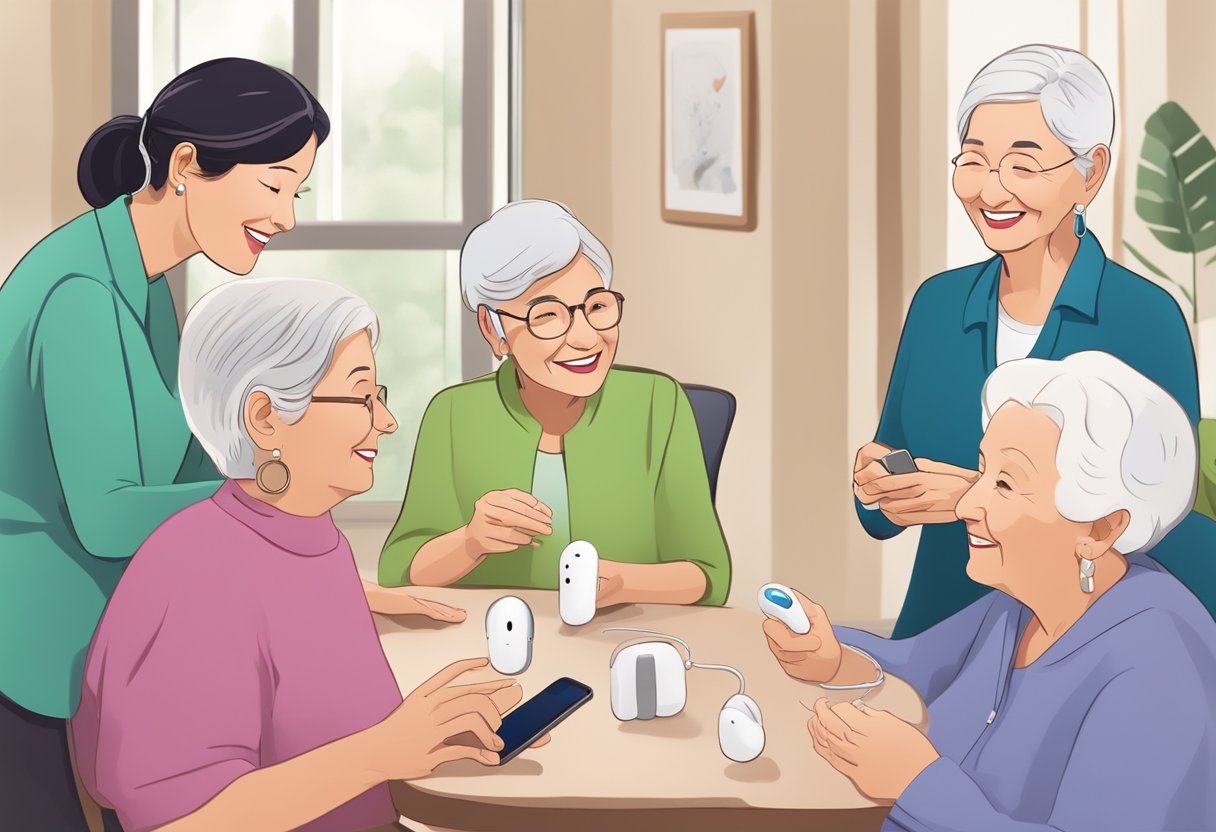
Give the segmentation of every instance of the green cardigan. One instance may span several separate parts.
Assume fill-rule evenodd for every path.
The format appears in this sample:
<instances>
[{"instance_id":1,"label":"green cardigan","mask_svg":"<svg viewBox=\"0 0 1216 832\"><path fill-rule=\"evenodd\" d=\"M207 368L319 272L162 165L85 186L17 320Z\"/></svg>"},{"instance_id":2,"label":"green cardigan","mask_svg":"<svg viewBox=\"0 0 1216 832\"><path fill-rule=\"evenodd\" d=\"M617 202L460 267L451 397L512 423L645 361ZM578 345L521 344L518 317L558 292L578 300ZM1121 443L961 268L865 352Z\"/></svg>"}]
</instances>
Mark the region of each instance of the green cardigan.
<instances>
[{"instance_id":1,"label":"green cardigan","mask_svg":"<svg viewBox=\"0 0 1216 832\"><path fill-rule=\"evenodd\" d=\"M722 605L727 598L731 577L729 554L712 501L696 422L686 394L674 379L658 373L630 368L612 368L599 392L589 398L580 421L563 437L571 538L591 541L603 559L639 564L690 561L706 574L707 589L699 604ZM408 585L411 562L423 543L469 523L476 502L487 492L512 488L530 492L541 429L520 398L514 362L507 360L496 373L442 391L431 401L421 424L403 508L380 556L379 579L383 585ZM538 550L526 547L507 553L490 555L456 584L556 589L560 547L545 543Z\"/></svg>"},{"instance_id":2,"label":"green cardigan","mask_svg":"<svg viewBox=\"0 0 1216 832\"><path fill-rule=\"evenodd\" d=\"M127 208L127 196L84 214L48 235L25 256L0 288L0 694L30 710L56 718L68 718L76 709L86 651L102 611L131 556L156 526L180 509L214 494L220 477L189 432L177 392L178 330L172 300L164 277L148 281Z\"/></svg>"}]
</instances>

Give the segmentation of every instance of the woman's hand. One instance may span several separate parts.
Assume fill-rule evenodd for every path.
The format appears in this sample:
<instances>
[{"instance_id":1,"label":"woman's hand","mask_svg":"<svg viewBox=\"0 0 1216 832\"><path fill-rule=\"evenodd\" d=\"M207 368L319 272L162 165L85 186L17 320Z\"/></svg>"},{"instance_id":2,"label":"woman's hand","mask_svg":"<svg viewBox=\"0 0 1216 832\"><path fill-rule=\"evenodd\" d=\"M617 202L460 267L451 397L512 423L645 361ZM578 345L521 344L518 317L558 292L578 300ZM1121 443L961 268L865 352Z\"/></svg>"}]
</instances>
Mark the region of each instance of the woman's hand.
<instances>
[{"instance_id":1,"label":"woman's hand","mask_svg":"<svg viewBox=\"0 0 1216 832\"><path fill-rule=\"evenodd\" d=\"M788 676L808 682L828 682L839 674L842 662L842 649L834 634L831 624L824 610L797 590L792 590L796 599L802 606L811 624L810 632L803 635L795 634L783 623L771 618L766 618L763 625L770 649Z\"/></svg>"},{"instance_id":2,"label":"woman's hand","mask_svg":"<svg viewBox=\"0 0 1216 832\"><path fill-rule=\"evenodd\" d=\"M858 499L866 505L876 504L893 523L904 526L953 522L957 520L955 509L960 498L980 476L976 471L924 458L916 458L918 471L906 474L887 474L878 462L870 463L854 474L854 492Z\"/></svg>"},{"instance_id":3,"label":"woman's hand","mask_svg":"<svg viewBox=\"0 0 1216 832\"><path fill-rule=\"evenodd\" d=\"M894 802L920 773L940 756L931 741L914 726L885 711L873 709L860 702L829 705L827 698L815 702L808 726L816 752L841 773L850 779L862 794L875 801Z\"/></svg>"},{"instance_id":4,"label":"woman's hand","mask_svg":"<svg viewBox=\"0 0 1216 832\"><path fill-rule=\"evenodd\" d=\"M372 612L384 615L421 615L436 621L451 623L463 622L468 616L465 610L434 601L419 598L409 593L403 588L384 587L364 581L365 596Z\"/></svg>"},{"instance_id":5,"label":"woman's hand","mask_svg":"<svg viewBox=\"0 0 1216 832\"><path fill-rule=\"evenodd\" d=\"M601 609L623 603L622 594L625 587L625 581L619 563L607 560L598 561L599 573L596 600L596 608Z\"/></svg>"},{"instance_id":6,"label":"woman's hand","mask_svg":"<svg viewBox=\"0 0 1216 832\"><path fill-rule=\"evenodd\" d=\"M407 780L427 776L442 764L462 759L473 759L486 766L497 766L503 743L495 733L502 724L502 714L522 701L522 688L512 679L502 679L463 685L453 684L460 675L487 667L489 659L477 658L451 664L416 689L386 718L367 732L371 734L370 763L389 780ZM452 744L447 741L462 735L472 735L475 745ZM547 735L535 744L542 745L548 741Z\"/></svg>"},{"instance_id":7,"label":"woman's hand","mask_svg":"<svg viewBox=\"0 0 1216 832\"><path fill-rule=\"evenodd\" d=\"M511 552L526 544L537 548L540 544L533 539L538 535L550 535L552 531L552 511L535 497L516 489L489 492L476 502L472 519L465 527L466 550L474 557Z\"/></svg>"}]
</instances>

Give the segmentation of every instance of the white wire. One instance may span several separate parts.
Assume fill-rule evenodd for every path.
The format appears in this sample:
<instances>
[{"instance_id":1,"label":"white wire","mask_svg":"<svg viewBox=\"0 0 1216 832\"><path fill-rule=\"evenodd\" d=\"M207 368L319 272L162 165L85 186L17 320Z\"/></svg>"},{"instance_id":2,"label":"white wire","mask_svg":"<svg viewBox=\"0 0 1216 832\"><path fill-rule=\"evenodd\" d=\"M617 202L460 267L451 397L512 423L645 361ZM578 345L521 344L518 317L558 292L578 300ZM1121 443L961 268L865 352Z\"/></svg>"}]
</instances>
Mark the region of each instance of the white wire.
<instances>
[{"instance_id":1,"label":"white wire","mask_svg":"<svg viewBox=\"0 0 1216 832\"><path fill-rule=\"evenodd\" d=\"M141 122L141 126L138 141L138 149L145 165L145 177L140 187L134 193L138 193L145 189L149 185L152 171L152 166L149 155L144 142L144 137L150 111L150 109L145 114Z\"/></svg>"}]
</instances>

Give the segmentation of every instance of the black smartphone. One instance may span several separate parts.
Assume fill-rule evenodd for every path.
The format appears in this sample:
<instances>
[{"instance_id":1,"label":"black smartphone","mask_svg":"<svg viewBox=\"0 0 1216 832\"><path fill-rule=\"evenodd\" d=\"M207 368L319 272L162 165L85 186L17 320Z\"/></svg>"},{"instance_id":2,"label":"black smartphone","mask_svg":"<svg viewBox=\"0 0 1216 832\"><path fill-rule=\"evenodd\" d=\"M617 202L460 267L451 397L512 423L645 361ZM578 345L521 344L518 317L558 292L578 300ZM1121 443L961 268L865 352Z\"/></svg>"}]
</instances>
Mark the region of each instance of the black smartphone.
<instances>
[{"instance_id":1,"label":"black smartphone","mask_svg":"<svg viewBox=\"0 0 1216 832\"><path fill-rule=\"evenodd\" d=\"M504 744L504 748L499 752L501 765L506 763L565 719L592 698L593 692L589 686L570 678L563 677L555 681L546 688L505 716L497 734Z\"/></svg>"},{"instance_id":2,"label":"black smartphone","mask_svg":"<svg viewBox=\"0 0 1216 832\"><path fill-rule=\"evenodd\" d=\"M913 459L908 451L900 449L892 452L879 459L880 464L886 469L889 474L904 474L916 472L918 469Z\"/></svg>"}]
</instances>

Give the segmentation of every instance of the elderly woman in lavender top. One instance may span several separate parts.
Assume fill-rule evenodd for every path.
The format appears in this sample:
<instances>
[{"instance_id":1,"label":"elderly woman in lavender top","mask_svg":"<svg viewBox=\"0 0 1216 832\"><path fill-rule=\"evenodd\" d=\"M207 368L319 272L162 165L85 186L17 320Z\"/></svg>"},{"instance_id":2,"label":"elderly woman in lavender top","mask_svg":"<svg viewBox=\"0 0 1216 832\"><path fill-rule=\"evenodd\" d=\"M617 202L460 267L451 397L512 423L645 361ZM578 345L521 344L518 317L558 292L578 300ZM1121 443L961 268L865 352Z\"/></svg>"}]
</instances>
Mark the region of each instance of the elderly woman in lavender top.
<instances>
[{"instance_id":1,"label":"elderly woman in lavender top","mask_svg":"<svg viewBox=\"0 0 1216 832\"><path fill-rule=\"evenodd\" d=\"M498 763L500 714L522 699L520 687L509 680L455 684L464 673L487 666L485 658L456 662L403 700L381 647L350 548L329 515L336 503L371 488L378 442L396 429L373 359L379 325L367 303L329 283L298 280L250 280L227 284L202 298L185 321L179 382L187 421L221 472L229 477L214 496L180 511L157 528L135 555L103 615L86 659L82 701L72 725L82 779L92 795L115 808L126 831L397 828L386 780L422 777L444 762L469 757L490 766ZM459 620L458 611L434 604L434 618ZM444 740L470 731L474 744L446 744Z\"/></svg>"},{"instance_id":2,"label":"elderly woman in lavender top","mask_svg":"<svg viewBox=\"0 0 1216 832\"><path fill-rule=\"evenodd\" d=\"M931 719L927 734L860 700L833 705L818 699L808 726L816 751L873 800L894 801L883 830L1025 832L1216 830L1216 623L1193 594L1153 560L1137 552L1151 548L1192 508L1196 485L1195 433L1183 408L1162 389L1107 353L1081 351L1061 360L1018 359L998 367L983 388L984 435L978 460L979 477L956 507L969 535L968 576L997 590L917 636L894 641L830 624L822 608L800 595L813 627L801 637L773 619L764 622L771 649L789 675L808 682L863 686L877 674L863 652L912 684L927 703Z\"/></svg>"}]
</instances>

